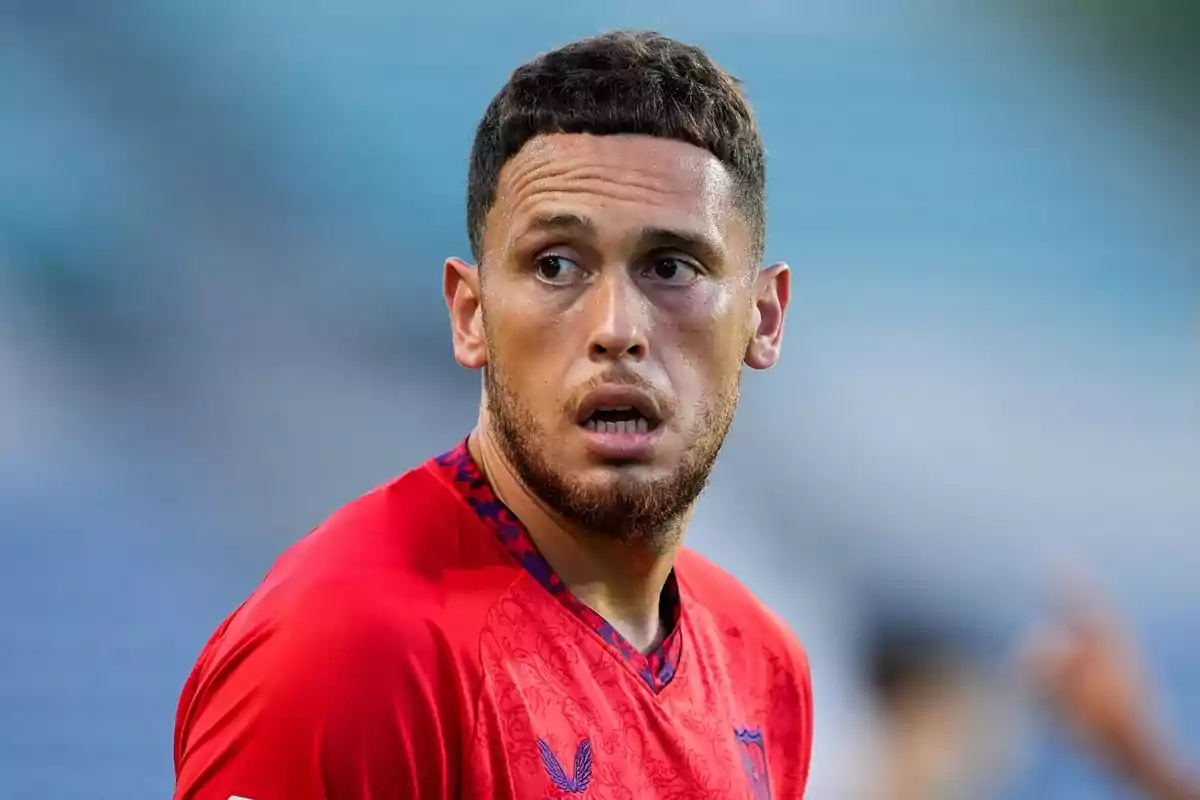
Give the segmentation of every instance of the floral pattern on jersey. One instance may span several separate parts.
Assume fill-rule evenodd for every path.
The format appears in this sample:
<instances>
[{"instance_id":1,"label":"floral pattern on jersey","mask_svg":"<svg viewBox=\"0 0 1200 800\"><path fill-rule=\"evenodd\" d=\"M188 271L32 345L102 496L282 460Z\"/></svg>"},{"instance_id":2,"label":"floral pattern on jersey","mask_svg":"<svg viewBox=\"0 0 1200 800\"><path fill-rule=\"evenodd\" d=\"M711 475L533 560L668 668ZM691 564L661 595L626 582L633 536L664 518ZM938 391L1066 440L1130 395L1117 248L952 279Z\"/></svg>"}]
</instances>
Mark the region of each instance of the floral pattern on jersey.
<instances>
[{"instance_id":1,"label":"floral pattern on jersey","mask_svg":"<svg viewBox=\"0 0 1200 800\"><path fill-rule=\"evenodd\" d=\"M680 621L682 610L678 581L673 570L669 577L660 600L664 615L670 623L668 633L658 648L648 654L643 654L601 616L574 596L538 550L526 528L495 494L470 453L465 440L452 450L437 457L435 462L484 524L520 565L573 614L580 619L636 670L648 687L655 692L661 692L674 679L682 648L682 641Z\"/></svg>"},{"instance_id":2,"label":"floral pattern on jersey","mask_svg":"<svg viewBox=\"0 0 1200 800\"><path fill-rule=\"evenodd\" d=\"M731 726L746 716L735 696L743 682L721 670L680 671L667 691L655 694L643 690L640 679L617 660L605 644L591 636L582 641L571 630L577 627L564 615L545 615L545 604L554 600L530 582L522 582L493 605L480 636L480 666L485 677L479 697L480 711L473 752L493 754L490 764L503 763L500 779L494 766L474 763L467 770L472 797L631 800L753 800ZM580 787L586 774L588 786L574 795L567 786ZM559 767L547 766L547 752L554 755ZM689 624L683 631L691 646L694 635ZM532 617L541 621L535 628L527 623Z\"/></svg>"}]
</instances>

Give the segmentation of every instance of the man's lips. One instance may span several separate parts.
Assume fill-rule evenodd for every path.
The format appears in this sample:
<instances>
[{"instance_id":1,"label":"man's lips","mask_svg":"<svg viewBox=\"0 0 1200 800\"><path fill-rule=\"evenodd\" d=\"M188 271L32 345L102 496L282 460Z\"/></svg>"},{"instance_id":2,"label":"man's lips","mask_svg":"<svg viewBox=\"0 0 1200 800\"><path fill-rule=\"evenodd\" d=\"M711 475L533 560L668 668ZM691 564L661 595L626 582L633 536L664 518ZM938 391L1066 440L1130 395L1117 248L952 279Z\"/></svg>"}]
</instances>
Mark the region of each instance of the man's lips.
<instances>
[{"instance_id":1,"label":"man's lips","mask_svg":"<svg viewBox=\"0 0 1200 800\"><path fill-rule=\"evenodd\" d=\"M640 418L649 429L656 428L663 420L662 413L654 397L649 393L637 387L624 385L606 385L597 388L588 394L580 405L576 415L576 422L581 425L600 422L608 424L628 420L634 423Z\"/></svg>"}]
</instances>

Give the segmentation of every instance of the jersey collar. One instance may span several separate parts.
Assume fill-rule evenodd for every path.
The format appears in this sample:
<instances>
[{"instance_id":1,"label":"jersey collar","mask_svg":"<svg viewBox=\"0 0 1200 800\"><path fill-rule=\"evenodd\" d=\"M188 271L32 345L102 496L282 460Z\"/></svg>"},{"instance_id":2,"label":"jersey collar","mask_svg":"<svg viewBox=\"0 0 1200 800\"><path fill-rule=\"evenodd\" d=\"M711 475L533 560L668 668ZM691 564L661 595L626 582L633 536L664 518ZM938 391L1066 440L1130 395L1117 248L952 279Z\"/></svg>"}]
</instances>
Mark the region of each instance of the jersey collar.
<instances>
[{"instance_id":1,"label":"jersey collar","mask_svg":"<svg viewBox=\"0 0 1200 800\"><path fill-rule=\"evenodd\" d=\"M500 543L529 574L572 613L590 628L613 650L631 665L653 692L659 692L669 684L675 675L682 647L681 624L682 608L678 581L674 569L669 575L660 599L660 606L668 632L661 644L649 654L643 654L601 616L573 595L538 550L526 528L494 493L469 451L465 440L454 449L435 458L434 462Z\"/></svg>"}]
</instances>

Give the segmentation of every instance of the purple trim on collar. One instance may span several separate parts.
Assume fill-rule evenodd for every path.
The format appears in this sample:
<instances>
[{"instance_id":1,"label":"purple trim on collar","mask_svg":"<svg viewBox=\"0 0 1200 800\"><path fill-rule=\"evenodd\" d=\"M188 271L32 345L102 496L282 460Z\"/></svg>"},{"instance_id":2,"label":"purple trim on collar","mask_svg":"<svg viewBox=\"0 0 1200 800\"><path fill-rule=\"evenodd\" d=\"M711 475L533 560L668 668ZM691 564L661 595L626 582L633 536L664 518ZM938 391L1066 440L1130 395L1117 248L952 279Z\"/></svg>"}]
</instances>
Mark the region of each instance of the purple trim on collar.
<instances>
[{"instance_id":1,"label":"purple trim on collar","mask_svg":"<svg viewBox=\"0 0 1200 800\"><path fill-rule=\"evenodd\" d=\"M435 458L436 465L449 479L485 525L517 561L545 588L633 666L652 691L659 692L669 684L675 675L682 647L682 638L680 634L681 604L678 581L673 570L664 587L660 602L664 617L670 621L668 634L658 648L647 655L634 648L612 625L573 595L537 549L526 528L496 496L471 455L465 441L454 449Z\"/></svg>"}]
</instances>

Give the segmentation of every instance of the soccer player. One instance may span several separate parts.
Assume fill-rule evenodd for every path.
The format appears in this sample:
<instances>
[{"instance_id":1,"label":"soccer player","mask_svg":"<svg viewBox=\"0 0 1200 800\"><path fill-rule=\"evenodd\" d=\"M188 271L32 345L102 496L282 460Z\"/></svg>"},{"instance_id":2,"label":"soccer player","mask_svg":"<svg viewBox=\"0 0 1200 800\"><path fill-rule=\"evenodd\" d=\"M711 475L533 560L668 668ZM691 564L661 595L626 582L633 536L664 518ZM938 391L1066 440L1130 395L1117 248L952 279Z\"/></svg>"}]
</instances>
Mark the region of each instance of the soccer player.
<instances>
[{"instance_id":1,"label":"soccer player","mask_svg":"<svg viewBox=\"0 0 1200 800\"><path fill-rule=\"evenodd\" d=\"M484 378L479 423L462 444L342 508L279 559L257 592L217 629L186 684L177 715L175 755L178 800L380 800L384 798L749 798L801 798L811 747L811 689L805 653L783 624L728 575L682 546L683 531L732 421L743 366L769 368L778 359L790 284L785 264L760 268L764 239L764 154L756 123L736 81L700 50L658 34L620 32L575 42L518 68L488 107L478 128L470 159L466 221L476 265L450 258L443 273L455 358Z\"/></svg>"}]
</instances>

